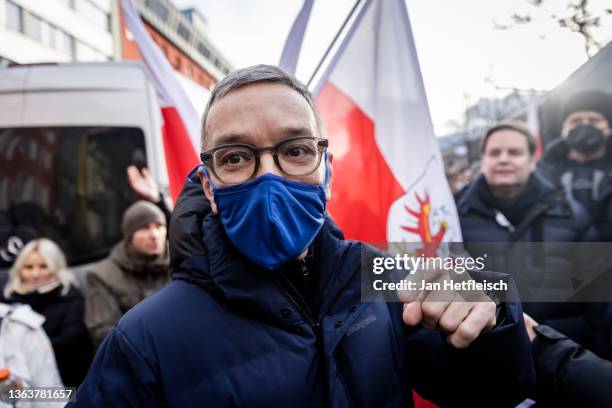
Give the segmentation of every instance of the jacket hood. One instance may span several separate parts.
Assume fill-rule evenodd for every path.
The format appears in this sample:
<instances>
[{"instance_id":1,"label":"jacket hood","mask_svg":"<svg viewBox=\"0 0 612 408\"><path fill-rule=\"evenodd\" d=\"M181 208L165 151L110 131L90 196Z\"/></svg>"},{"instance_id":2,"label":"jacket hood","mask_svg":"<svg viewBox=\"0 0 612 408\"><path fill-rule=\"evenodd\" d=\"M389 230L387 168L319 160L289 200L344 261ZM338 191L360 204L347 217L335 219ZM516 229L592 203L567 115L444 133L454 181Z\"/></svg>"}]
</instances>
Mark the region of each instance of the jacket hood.
<instances>
[{"instance_id":1,"label":"jacket hood","mask_svg":"<svg viewBox=\"0 0 612 408\"><path fill-rule=\"evenodd\" d=\"M173 211L169 229L170 267L173 272L186 259L192 256L207 256L207 248L204 243L203 228L204 219L211 211L211 206L202 189L197 173L198 165L188 175L177 201ZM340 239L344 239L343 233L326 213L326 220L323 229L327 228L331 233ZM228 242L224 231L220 231L220 235Z\"/></svg>"},{"instance_id":2,"label":"jacket hood","mask_svg":"<svg viewBox=\"0 0 612 408\"><path fill-rule=\"evenodd\" d=\"M209 203L205 200L199 180L192 171L185 184L176 205L171 223L170 242L172 257L172 279L194 283L234 301L245 302L252 308L268 296L273 296L278 289L274 282L274 276L279 272L265 270L240 253L228 238L218 216L211 213ZM312 245L313 261L319 275L319 285L321 290L334 291L348 275L352 275L360 264L360 243L344 240L344 235L327 214L324 224ZM333 274L335 280L329 280Z\"/></svg>"},{"instance_id":3,"label":"jacket hood","mask_svg":"<svg viewBox=\"0 0 612 408\"><path fill-rule=\"evenodd\" d=\"M203 191L197 172L198 166L188 175L172 213L169 230L170 267L172 271L187 258L191 256L202 256L206 254L206 250L203 243L201 227L204 216L210 213L210 204Z\"/></svg>"},{"instance_id":4,"label":"jacket hood","mask_svg":"<svg viewBox=\"0 0 612 408\"><path fill-rule=\"evenodd\" d=\"M205 255L188 256L172 273L172 279L186 281L202 287L228 301L241 310L260 315L269 315L270 301L278 297L280 270L267 271L240 253L231 243L218 216L208 212L201 225ZM314 272L318 275L317 304L324 305L340 292L343 286L358 269L361 259L361 243L344 240L340 231L330 218L326 217L324 225L311 246L313 257L311 264Z\"/></svg>"}]
</instances>

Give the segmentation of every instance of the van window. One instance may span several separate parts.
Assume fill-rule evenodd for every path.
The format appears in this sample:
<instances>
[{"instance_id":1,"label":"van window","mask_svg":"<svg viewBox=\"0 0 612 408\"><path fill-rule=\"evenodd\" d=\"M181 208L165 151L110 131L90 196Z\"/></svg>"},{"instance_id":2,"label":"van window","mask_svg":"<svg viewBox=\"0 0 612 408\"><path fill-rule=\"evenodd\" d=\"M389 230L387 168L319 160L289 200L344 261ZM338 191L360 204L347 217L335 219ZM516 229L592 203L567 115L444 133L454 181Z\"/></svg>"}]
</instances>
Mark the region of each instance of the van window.
<instances>
[{"instance_id":1,"label":"van window","mask_svg":"<svg viewBox=\"0 0 612 408\"><path fill-rule=\"evenodd\" d=\"M144 133L136 128L82 127L46 127L42 128L0 128L0 268L9 267L21 246L37 237L47 237L57 242L65 252L70 265L77 265L97 260L107 255L113 245L121 239L120 227L122 212L137 198L129 186L126 175L126 167L131 164L146 165Z\"/></svg>"}]
</instances>

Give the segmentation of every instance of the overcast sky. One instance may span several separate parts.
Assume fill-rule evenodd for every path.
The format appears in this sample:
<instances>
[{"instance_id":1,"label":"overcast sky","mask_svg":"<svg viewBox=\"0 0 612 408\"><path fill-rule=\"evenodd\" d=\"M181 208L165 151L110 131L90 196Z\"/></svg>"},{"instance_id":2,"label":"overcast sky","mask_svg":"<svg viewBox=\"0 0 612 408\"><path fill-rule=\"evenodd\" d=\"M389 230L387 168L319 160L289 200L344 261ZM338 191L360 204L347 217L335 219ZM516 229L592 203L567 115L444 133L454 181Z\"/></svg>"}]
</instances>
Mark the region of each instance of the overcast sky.
<instances>
[{"instance_id":1,"label":"overcast sky","mask_svg":"<svg viewBox=\"0 0 612 408\"><path fill-rule=\"evenodd\" d=\"M525 0L406 0L436 133L442 135L453 130L450 121L459 119L468 102L474 102L480 97L499 97L508 92L496 88L517 87L523 89L550 90L560 83L586 60L581 38L560 28L548 15L545 10L531 8ZM208 19L207 36L236 68L262 63L277 64L289 29L302 4L302 0L171 0L180 8L195 6ZM306 34L297 73L298 78L306 82L355 0L316 0ZM505 30L494 29L494 22L503 25L509 23L511 14L532 11L533 23ZM562 13L567 0L547 0L552 12ZM603 41L612 39L611 19L607 26L596 33ZM596 9L602 10L609 0L591 0Z\"/></svg>"}]
</instances>

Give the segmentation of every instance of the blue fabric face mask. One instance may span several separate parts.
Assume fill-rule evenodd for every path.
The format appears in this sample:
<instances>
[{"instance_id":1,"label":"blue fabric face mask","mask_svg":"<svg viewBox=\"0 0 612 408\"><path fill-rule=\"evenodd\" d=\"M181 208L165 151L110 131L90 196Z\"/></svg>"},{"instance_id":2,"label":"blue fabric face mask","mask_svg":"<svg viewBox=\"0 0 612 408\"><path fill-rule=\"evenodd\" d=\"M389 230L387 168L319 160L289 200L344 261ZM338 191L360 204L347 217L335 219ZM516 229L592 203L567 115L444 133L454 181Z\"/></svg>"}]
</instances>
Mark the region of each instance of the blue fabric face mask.
<instances>
[{"instance_id":1,"label":"blue fabric face mask","mask_svg":"<svg viewBox=\"0 0 612 408\"><path fill-rule=\"evenodd\" d=\"M324 222L326 202L325 187L327 183L328 173L326 164L325 184L319 185L312 185L289 180L272 174L266 174L254 180L242 184L220 188L215 188L204 166L204 172L212 187L215 201L220 214L220 219L231 242L247 257L267 270L274 270L288 261L295 259L309 247L320 230Z\"/></svg>"}]
</instances>

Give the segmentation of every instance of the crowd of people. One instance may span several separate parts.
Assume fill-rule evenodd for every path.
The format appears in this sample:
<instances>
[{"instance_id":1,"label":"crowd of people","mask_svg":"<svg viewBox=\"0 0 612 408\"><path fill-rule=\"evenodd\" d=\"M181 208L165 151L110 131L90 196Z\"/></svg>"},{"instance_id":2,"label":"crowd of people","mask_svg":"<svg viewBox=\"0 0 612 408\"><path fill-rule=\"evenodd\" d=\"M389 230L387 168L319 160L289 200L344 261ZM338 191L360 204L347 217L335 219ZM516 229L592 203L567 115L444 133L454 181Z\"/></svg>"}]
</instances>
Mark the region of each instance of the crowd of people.
<instances>
[{"instance_id":1,"label":"crowd of people","mask_svg":"<svg viewBox=\"0 0 612 408\"><path fill-rule=\"evenodd\" d=\"M564 106L562 134L538 161L536 157L536 139L522 122L503 122L491 128L483 135L481 143L481 173L472 183L457 194L456 199L464 242L469 252L478 253L483 242L504 243L536 243L530 247L524 246L513 255L506 245L497 253L488 253L487 267L516 276L529 269L526 291L538 289L546 274L552 272L558 276L571 276L573 270L585 266L576 264L579 258L570 256L559 243L594 243L611 241L610 230L610 190L612 186L612 142L610 125L612 121L612 99L603 92L589 89L569 96ZM602 298L560 301L523 301L523 309L532 340L536 341L534 356L539 383L536 396L539 402L555 406L606 406L612 402L612 394L607 386L612 378L612 363L607 362L612 356L612 306L608 301L612 292L608 261L595 284L604 285ZM546 268L536 268L533 254L524 249L543 252L540 263L547 264ZM592 252L581 257L595 267L597 250L593 247ZM528 300L532 297L523 292ZM583 246L588 253L589 247Z\"/></svg>"},{"instance_id":2,"label":"crowd of people","mask_svg":"<svg viewBox=\"0 0 612 408\"><path fill-rule=\"evenodd\" d=\"M414 391L442 406L515 406L520 403L542 406L609 406L612 402L612 306L607 302L436 302L383 303L361 303L358 273L362 251L378 251L358 242L347 241L325 210L333 182L333 152L329 152L318 112L307 89L292 76L273 66L255 66L231 73L214 88L203 117L203 165L189 175L172 215L146 169L128 168L127 175L131 186L141 198L123 212L122 240L80 280L68 270L62 250L48 238L35 239L24 246L11 269L0 300L0 365L27 386L80 386L74 406L237 406L241 405L344 406L410 406ZM501 122L482 135L480 175L455 196L466 250L477 253L479 242L612 242L612 104L607 94L591 90L567 97L562 134L539 161L536 157L536 139L522 122ZM502 253L489 257L487 265L492 271L513 275L525 264ZM575 267L554 250L542 256L561 274Z\"/></svg>"},{"instance_id":3,"label":"crowd of people","mask_svg":"<svg viewBox=\"0 0 612 408\"><path fill-rule=\"evenodd\" d=\"M108 257L92 265L82 278L83 282L67 267L65 255L56 243L46 238L33 239L21 249L10 270L0 298L0 368L9 369L11 379L22 386L56 386L77 387L84 379L96 350L102 340L124 313L169 281L169 260L166 229L170 216L170 211L146 169L140 170L131 165L127 170L127 177L132 188L141 198L125 210L121 224L123 239L115 245Z\"/></svg>"}]
</instances>

